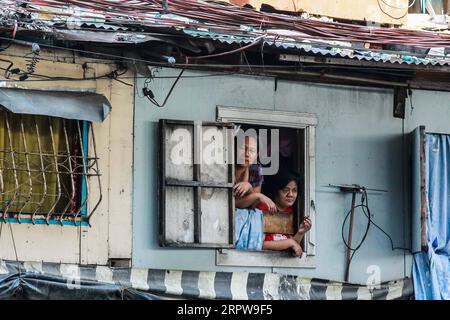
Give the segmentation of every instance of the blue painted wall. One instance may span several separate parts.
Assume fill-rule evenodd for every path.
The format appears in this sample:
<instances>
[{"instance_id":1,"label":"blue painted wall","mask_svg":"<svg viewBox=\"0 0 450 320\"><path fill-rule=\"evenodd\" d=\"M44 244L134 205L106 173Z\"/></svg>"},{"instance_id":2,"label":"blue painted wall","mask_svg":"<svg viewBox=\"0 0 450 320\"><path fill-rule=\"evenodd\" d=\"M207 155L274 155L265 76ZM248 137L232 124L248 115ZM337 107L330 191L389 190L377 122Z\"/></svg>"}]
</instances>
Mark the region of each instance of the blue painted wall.
<instances>
[{"instance_id":1,"label":"blue painted wall","mask_svg":"<svg viewBox=\"0 0 450 320\"><path fill-rule=\"evenodd\" d=\"M402 170L409 170L402 165L402 120L392 117L392 90L372 88L311 84L302 82L279 81L276 92L273 78L241 76L186 77L206 74L202 72L185 72L186 78L180 79L165 108L157 108L141 95L144 79L137 79L135 113L133 236L133 263L134 267L161 268L181 270L275 272L337 280L344 279L345 247L341 239L341 224L350 205L351 197L325 186L329 184L355 183L390 191L384 194L369 194L370 204L374 219L392 238L396 246L410 246L408 176L402 183ZM317 248L315 269L255 268L219 267L215 265L215 250L158 248L157 200L158 175L157 166L157 123L160 118L215 121L216 105L316 113L319 121L316 134L316 176ZM372 265L379 265L382 281L411 275L411 256L400 251L391 251L389 240L375 228L371 228L366 241L352 261L351 281L365 283L368 276L367 268ZM407 118L404 123L405 132L409 134L417 125L427 125L427 131L450 132L450 94L441 92L414 91L412 115L408 100ZM162 101L175 79L154 79L150 86L158 101ZM358 213L355 220L354 242L362 236L367 221ZM162 69L158 76L178 76L178 70Z\"/></svg>"}]
</instances>

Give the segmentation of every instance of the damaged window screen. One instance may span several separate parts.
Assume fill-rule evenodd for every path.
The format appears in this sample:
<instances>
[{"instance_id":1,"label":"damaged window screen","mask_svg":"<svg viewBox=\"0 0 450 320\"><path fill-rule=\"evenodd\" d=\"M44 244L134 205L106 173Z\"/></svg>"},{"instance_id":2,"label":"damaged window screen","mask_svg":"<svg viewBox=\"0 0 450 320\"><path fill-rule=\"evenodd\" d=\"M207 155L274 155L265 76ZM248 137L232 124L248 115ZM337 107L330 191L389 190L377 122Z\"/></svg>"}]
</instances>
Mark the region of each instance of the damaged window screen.
<instances>
[{"instance_id":1,"label":"damaged window screen","mask_svg":"<svg viewBox=\"0 0 450 320\"><path fill-rule=\"evenodd\" d=\"M98 205L94 203L94 207L88 217L87 206L89 195L88 176L99 176L96 156L88 158L89 130L91 124L85 121L69 120L44 116L14 114L1 109L0 114L0 215L3 221L35 223L56 223L76 225L88 219ZM93 143L93 132L91 129L92 137L91 143Z\"/></svg>"},{"instance_id":2,"label":"damaged window screen","mask_svg":"<svg viewBox=\"0 0 450 320\"><path fill-rule=\"evenodd\" d=\"M229 161L233 148L232 125L220 123L195 122L170 120L160 120L160 194L158 198L160 202L160 245L165 246L196 247L213 247L217 248L232 247L234 243L234 201L232 189L234 176L234 170L233 161Z\"/></svg>"}]
</instances>

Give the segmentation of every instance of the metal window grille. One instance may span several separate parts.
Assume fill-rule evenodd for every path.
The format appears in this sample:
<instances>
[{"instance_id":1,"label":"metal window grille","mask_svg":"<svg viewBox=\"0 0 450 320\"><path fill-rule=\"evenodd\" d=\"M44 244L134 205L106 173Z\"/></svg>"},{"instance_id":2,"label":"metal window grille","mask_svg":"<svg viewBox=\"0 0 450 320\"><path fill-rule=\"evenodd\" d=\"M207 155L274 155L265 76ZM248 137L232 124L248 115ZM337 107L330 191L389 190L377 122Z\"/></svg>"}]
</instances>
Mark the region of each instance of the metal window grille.
<instances>
[{"instance_id":1,"label":"metal window grille","mask_svg":"<svg viewBox=\"0 0 450 320\"><path fill-rule=\"evenodd\" d=\"M0 221L8 222L43 224L80 225L89 224L89 220L96 210L102 198L98 160L96 152L94 133L91 123L86 121L72 120L42 116L14 114L4 110L0 110ZM89 187L98 184L98 199L90 199L91 193ZM88 201L92 208L88 214Z\"/></svg>"}]
</instances>

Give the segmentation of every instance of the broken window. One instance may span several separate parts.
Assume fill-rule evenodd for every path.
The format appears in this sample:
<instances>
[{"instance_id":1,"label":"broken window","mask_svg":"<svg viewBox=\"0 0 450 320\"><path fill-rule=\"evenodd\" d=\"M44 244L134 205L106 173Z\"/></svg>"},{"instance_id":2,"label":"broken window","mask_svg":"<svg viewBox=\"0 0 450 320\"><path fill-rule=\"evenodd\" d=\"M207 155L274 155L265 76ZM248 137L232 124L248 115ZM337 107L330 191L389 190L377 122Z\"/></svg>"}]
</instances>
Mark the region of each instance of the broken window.
<instances>
[{"instance_id":1,"label":"broken window","mask_svg":"<svg viewBox=\"0 0 450 320\"><path fill-rule=\"evenodd\" d=\"M46 224L77 225L88 224L89 219L95 211L101 199L101 190L99 199L89 199L90 193L90 183L97 183L100 191L100 175L98 171L98 159L96 155L94 133L90 121L72 120L45 116L16 114L1 108L0 113L0 218L4 221L21 223ZM92 206L88 211L88 200ZM90 182L91 178L96 179Z\"/></svg>"}]
</instances>

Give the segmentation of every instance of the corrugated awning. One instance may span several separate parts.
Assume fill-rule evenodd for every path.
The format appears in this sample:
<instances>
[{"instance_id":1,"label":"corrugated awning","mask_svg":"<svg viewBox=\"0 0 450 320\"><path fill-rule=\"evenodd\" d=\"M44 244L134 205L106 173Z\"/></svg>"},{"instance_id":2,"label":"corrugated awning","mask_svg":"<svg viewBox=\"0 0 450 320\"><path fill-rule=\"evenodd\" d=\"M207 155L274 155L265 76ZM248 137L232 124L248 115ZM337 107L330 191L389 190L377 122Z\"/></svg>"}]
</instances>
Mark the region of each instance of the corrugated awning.
<instances>
[{"instance_id":1,"label":"corrugated awning","mask_svg":"<svg viewBox=\"0 0 450 320\"><path fill-rule=\"evenodd\" d=\"M93 122L103 122L111 110L111 105L105 96L99 94L87 92L53 91L49 91L9 88L0 88L0 105L14 113L21 114L43 115L68 119L92 121Z\"/></svg>"}]
</instances>

